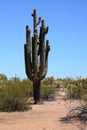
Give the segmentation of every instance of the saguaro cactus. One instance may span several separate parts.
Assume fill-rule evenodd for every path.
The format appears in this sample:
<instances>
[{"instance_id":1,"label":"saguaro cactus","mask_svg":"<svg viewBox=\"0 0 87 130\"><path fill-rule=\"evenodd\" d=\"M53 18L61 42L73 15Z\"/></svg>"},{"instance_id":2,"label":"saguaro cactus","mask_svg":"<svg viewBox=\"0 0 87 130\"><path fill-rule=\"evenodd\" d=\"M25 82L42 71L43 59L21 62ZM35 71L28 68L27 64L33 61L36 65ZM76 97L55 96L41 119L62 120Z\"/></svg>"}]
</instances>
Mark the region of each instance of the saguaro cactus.
<instances>
[{"instance_id":1,"label":"saguaro cactus","mask_svg":"<svg viewBox=\"0 0 87 130\"><path fill-rule=\"evenodd\" d=\"M24 46L25 60L25 68L27 77L33 82L33 86L34 100L35 104L39 102L40 100L40 87L41 79L42 81L45 77L47 72L48 66L48 53L50 50L49 41L44 39L46 38L45 37L48 32L48 27L45 27L44 22L45 21L41 19L41 18L40 16L37 22L36 13L36 9L34 9L33 12L32 16L33 18L33 34L32 39L30 35L31 33L30 29L28 25L26 25L26 42ZM41 23L39 37L38 34L37 26Z\"/></svg>"}]
</instances>

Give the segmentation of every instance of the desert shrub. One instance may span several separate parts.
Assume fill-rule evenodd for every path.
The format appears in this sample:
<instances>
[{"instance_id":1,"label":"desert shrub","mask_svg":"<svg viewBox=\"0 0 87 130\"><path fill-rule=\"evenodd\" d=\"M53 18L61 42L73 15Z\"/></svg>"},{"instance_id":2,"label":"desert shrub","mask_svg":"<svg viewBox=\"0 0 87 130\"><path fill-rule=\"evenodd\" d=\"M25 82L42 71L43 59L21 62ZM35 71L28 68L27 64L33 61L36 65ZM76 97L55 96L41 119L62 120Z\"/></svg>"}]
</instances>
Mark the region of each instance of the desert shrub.
<instances>
[{"instance_id":1,"label":"desert shrub","mask_svg":"<svg viewBox=\"0 0 87 130\"><path fill-rule=\"evenodd\" d=\"M70 109L70 110L65 117L61 118L60 121L67 122L69 122L75 120L75 121L78 120L82 122L87 123L87 105L81 104L80 105L74 108Z\"/></svg>"},{"instance_id":2,"label":"desert shrub","mask_svg":"<svg viewBox=\"0 0 87 130\"><path fill-rule=\"evenodd\" d=\"M87 95L86 97L87 93L87 81L86 81L83 79L76 79L78 80L73 80L73 81L67 84L67 97L70 98L79 99L83 100L87 99Z\"/></svg>"},{"instance_id":3,"label":"desert shrub","mask_svg":"<svg viewBox=\"0 0 87 130\"><path fill-rule=\"evenodd\" d=\"M55 80L54 77L49 77L45 79L44 79L41 84L41 99L44 100L55 100L55 97L57 89L55 84Z\"/></svg>"},{"instance_id":4,"label":"desert shrub","mask_svg":"<svg viewBox=\"0 0 87 130\"><path fill-rule=\"evenodd\" d=\"M26 95L26 91L23 87L21 81L15 81L13 82L9 82L8 85L0 88L0 111L22 111L27 110L30 106L29 102L28 101L29 96Z\"/></svg>"},{"instance_id":5,"label":"desert shrub","mask_svg":"<svg viewBox=\"0 0 87 130\"><path fill-rule=\"evenodd\" d=\"M81 91L80 87L75 85L76 84L68 84L67 87L68 91L67 92L67 98L69 99L73 99L71 98L75 99L79 99L81 95Z\"/></svg>"},{"instance_id":6,"label":"desert shrub","mask_svg":"<svg viewBox=\"0 0 87 130\"><path fill-rule=\"evenodd\" d=\"M67 83L67 97L70 99L78 99L82 102L81 103L79 106L69 109L71 110L67 113L66 117L62 118L61 117L61 121L65 121L66 122L71 121L75 119L76 121L76 119L82 121L82 122L86 122L87 124L87 79L83 79L79 78L81 79L76 79L71 81Z\"/></svg>"},{"instance_id":7,"label":"desert shrub","mask_svg":"<svg viewBox=\"0 0 87 130\"><path fill-rule=\"evenodd\" d=\"M6 75L2 73L1 75L0 73L0 85L6 84L8 80Z\"/></svg>"},{"instance_id":8,"label":"desert shrub","mask_svg":"<svg viewBox=\"0 0 87 130\"><path fill-rule=\"evenodd\" d=\"M44 100L55 100L56 93L57 89L55 86L51 85L41 85L41 99Z\"/></svg>"},{"instance_id":9,"label":"desert shrub","mask_svg":"<svg viewBox=\"0 0 87 130\"><path fill-rule=\"evenodd\" d=\"M23 79L22 82L22 88L24 92L25 90L26 95L30 97L30 96L33 97L33 87L32 82L28 79Z\"/></svg>"},{"instance_id":10,"label":"desert shrub","mask_svg":"<svg viewBox=\"0 0 87 130\"><path fill-rule=\"evenodd\" d=\"M42 82L43 85L50 85L54 84L55 80L54 77L47 77L49 78L45 78Z\"/></svg>"}]
</instances>

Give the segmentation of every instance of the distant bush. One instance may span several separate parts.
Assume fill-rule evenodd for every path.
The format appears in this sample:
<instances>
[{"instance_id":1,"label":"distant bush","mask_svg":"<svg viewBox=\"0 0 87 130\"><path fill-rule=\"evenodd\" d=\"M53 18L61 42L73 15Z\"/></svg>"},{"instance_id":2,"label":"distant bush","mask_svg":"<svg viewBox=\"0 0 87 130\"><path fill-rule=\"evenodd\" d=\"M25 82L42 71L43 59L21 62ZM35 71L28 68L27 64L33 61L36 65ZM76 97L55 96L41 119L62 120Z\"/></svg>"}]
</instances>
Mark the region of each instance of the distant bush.
<instances>
[{"instance_id":1,"label":"distant bush","mask_svg":"<svg viewBox=\"0 0 87 130\"><path fill-rule=\"evenodd\" d=\"M73 81L68 83L67 86L67 97L69 98L80 99L85 101L86 99L87 101L87 79L75 79L77 80L73 80Z\"/></svg>"},{"instance_id":2,"label":"distant bush","mask_svg":"<svg viewBox=\"0 0 87 130\"><path fill-rule=\"evenodd\" d=\"M41 98L42 100L51 101L55 100L57 89L55 86L51 85L41 85Z\"/></svg>"},{"instance_id":3,"label":"distant bush","mask_svg":"<svg viewBox=\"0 0 87 130\"><path fill-rule=\"evenodd\" d=\"M55 80L54 77L47 77L49 78L45 78L42 82L43 85L50 85L54 84Z\"/></svg>"},{"instance_id":4,"label":"distant bush","mask_svg":"<svg viewBox=\"0 0 87 130\"><path fill-rule=\"evenodd\" d=\"M81 92L79 86L78 87L74 84L68 84L67 87L68 91L67 89L67 98L70 99L80 99L81 95Z\"/></svg>"}]
</instances>

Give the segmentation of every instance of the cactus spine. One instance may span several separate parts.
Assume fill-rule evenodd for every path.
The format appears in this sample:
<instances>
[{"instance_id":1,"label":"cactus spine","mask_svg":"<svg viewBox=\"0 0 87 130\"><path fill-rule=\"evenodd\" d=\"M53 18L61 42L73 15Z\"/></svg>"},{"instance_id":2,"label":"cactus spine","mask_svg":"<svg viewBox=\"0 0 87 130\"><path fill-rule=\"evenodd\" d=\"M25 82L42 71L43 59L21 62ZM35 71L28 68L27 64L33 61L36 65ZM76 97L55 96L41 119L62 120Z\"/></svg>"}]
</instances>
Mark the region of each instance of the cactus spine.
<instances>
[{"instance_id":1,"label":"cactus spine","mask_svg":"<svg viewBox=\"0 0 87 130\"><path fill-rule=\"evenodd\" d=\"M32 16L33 18L33 35L31 39L30 33L31 33L30 29L28 25L26 25L26 44L24 45L25 59L25 68L27 77L33 82L33 87L34 99L35 103L38 103L40 100L40 85L41 79L42 81L45 77L47 72L48 66L48 53L50 50L49 42L47 39L45 42L45 37L48 32L48 27L45 27L44 22L45 21L41 19L41 18L40 16L37 22L36 13L36 9L34 9L33 12ZM40 29L40 33L38 37L38 33L37 26L41 23Z\"/></svg>"}]
</instances>

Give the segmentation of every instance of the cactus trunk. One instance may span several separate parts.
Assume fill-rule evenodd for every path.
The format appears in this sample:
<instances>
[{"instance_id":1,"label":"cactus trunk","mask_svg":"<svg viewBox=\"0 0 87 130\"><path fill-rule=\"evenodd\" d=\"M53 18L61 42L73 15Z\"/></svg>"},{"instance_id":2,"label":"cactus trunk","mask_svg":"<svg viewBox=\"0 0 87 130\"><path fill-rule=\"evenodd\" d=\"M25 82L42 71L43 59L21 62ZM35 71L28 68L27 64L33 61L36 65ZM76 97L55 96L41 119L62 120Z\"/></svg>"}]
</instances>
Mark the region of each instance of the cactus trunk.
<instances>
[{"instance_id":1,"label":"cactus trunk","mask_svg":"<svg viewBox=\"0 0 87 130\"><path fill-rule=\"evenodd\" d=\"M49 42L47 39L45 42L45 37L48 32L48 27L45 27L44 21L43 19L42 21L40 16L37 22L36 13L36 9L34 9L33 12L32 17L33 15L33 30L34 30L32 38L30 36L31 31L30 30L28 24L26 27L26 44L24 45L25 59L25 68L27 77L33 82L33 88L34 102L37 103L40 101L40 87L41 79L42 81L45 77L47 72L48 66L48 53L50 50ZM41 23L40 29L40 33L38 37L38 35L37 26Z\"/></svg>"},{"instance_id":2,"label":"cactus trunk","mask_svg":"<svg viewBox=\"0 0 87 130\"><path fill-rule=\"evenodd\" d=\"M33 81L33 92L34 100L34 104L38 104L36 103L40 102L40 80L35 80L37 81Z\"/></svg>"}]
</instances>

